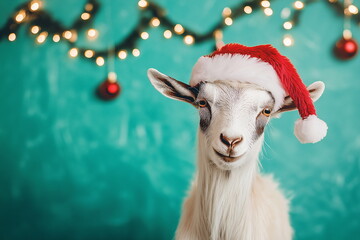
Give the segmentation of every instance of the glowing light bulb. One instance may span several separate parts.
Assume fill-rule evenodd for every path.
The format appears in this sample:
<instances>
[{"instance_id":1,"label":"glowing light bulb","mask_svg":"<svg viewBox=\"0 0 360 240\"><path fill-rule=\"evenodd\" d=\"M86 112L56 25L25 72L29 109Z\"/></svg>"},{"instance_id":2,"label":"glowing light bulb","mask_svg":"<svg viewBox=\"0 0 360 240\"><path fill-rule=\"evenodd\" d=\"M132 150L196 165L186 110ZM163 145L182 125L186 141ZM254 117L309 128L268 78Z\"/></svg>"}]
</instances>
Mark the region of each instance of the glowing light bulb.
<instances>
[{"instance_id":1,"label":"glowing light bulb","mask_svg":"<svg viewBox=\"0 0 360 240\"><path fill-rule=\"evenodd\" d=\"M98 31L95 29L90 29L87 31L87 35L90 40L94 40L95 39L98 37Z\"/></svg>"},{"instance_id":2,"label":"glowing light bulb","mask_svg":"<svg viewBox=\"0 0 360 240\"><path fill-rule=\"evenodd\" d=\"M48 35L48 33L47 32L43 32L39 34L36 39L39 44L40 44L44 43Z\"/></svg>"},{"instance_id":3,"label":"glowing light bulb","mask_svg":"<svg viewBox=\"0 0 360 240\"><path fill-rule=\"evenodd\" d=\"M88 2L85 6L85 10L89 12L93 10L93 4L89 3Z\"/></svg>"},{"instance_id":4,"label":"glowing light bulb","mask_svg":"<svg viewBox=\"0 0 360 240\"><path fill-rule=\"evenodd\" d=\"M38 0L34 0L30 2L29 7L30 11L34 12L39 10L42 6L42 2Z\"/></svg>"},{"instance_id":5,"label":"glowing light bulb","mask_svg":"<svg viewBox=\"0 0 360 240\"><path fill-rule=\"evenodd\" d=\"M261 2L261 6L265 8L271 7L270 6L270 2L266 0L262 1Z\"/></svg>"},{"instance_id":6,"label":"glowing light bulb","mask_svg":"<svg viewBox=\"0 0 360 240\"><path fill-rule=\"evenodd\" d=\"M138 57L140 54L140 50L135 48L132 50L132 52L133 56Z\"/></svg>"},{"instance_id":7,"label":"glowing light bulb","mask_svg":"<svg viewBox=\"0 0 360 240\"><path fill-rule=\"evenodd\" d=\"M195 40L193 36L189 35L186 35L184 38L184 43L188 45L189 45L193 44Z\"/></svg>"},{"instance_id":8,"label":"glowing light bulb","mask_svg":"<svg viewBox=\"0 0 360 240\"><path fill-rule=\"evenodd\" d=\"M30 31L31 31L32 34L36 34L40 31L40 27L35 25L36 26L32 26Z\"/></svg>"},{"instance_id":9,"label":"glowing light bulb","mask_svg":"<svg viewBox=\"0 0 360 240\"><path fill-rule=\"evenodd\" d=\"M344 15L348 16L352 15L351 14L349 10L349 8L345 8L344 11Z\"/></svg>"},{"instance_id":10,"label":"glowing light bulb","mask_svg":"<svg viewBox=\"0 0 360 240\"><path fill-rule=\"evenodd\" d=\"M84 52L84 56L87 58L92 58L94 55L94 51L92 50L87 50Z\"/></svg>"},{"instance_id":11,"label":"glowing light bulb","mask_svg":"<svg viewBox=\"0 0 360 240\"><path fill-rule=\"evenodd\" d=\"M69 51L69 55L74 58L74 57L78 56L78 49L76 48L71 48Z\"/></svg>"},{"instance_id":12,"label":"glowing light bulb","mask_svg":"<svg viewBox=\"0 0 360 240\"><path fill-rule=\"evenodd\" d=\"M282 19L286 19L289 18L290 14L291 14L291 10L289 8L285 8L283 9L282 9L281 13L281 17Z\"/></svg>"},{"instance_id":13,"label":"glowing light bulb","mask_svg":"<svg viewBox=\"0 0 360 240\"><path fill-rule=\"evenodd\" d=\"M223 34L222 30L218 29L219 30L215 30L214 33L214 37L216 41L221 41L223 38Z\"/></svg>"},{"instance_id":14,"label":"glowing light bulb","mask_svg":"<svg viewBox=\"0 0 360 240\"><path fill-rule=\"evenodd\" d=\"M145 40L149 38L149 33L147 32L143 32L140 34L141 38Z\"/></svg>"},{"instance_id":15,"label":"glowing light bulb","mask_svg":"<svg viewBox=\"0 0 360 240\"><path fill-rule=\"evenodd\" d=\"M123 60L124 58L125 60L127 56L127 52L124 50L120 50L118 54L118 57Z\"/></svg>"},{"instance_id":16,"label":"glowing light bulb","mask_svg":"<svg viewBox=\"0 0 360 240\"><path fill-rule=\"evenodd\" d=\"M85 12L81 14L81 19L85 21L89 19L90 19L91 15L90 13Z\"/></svg>"},{"instance_id":17,"label":"glowing light bulb","mask_svg":"<svg viewBox=\"0 0 360 240\"><path fill-rule=\"evenodd\" d=\"M22 10L19 11L15 17L16 22L20 23L21 22L25 19L26 15L26 11L22 9Z\"/></svg>"},{"instance_id":18,"label":"glowing light bulb","mask_svg":"<svg viewBox=\"0 0 360 240\"><path fill-rule=\"evenodd\" d=\"M154 27L158 27L160 24L160 20L158 18L154 17L151 19L151 25Z\"/></svg>"},{"instance_id":19,"label":"glowing light bulb","mask_svg":"<svg viewBox=\"0 0 360 240\"><path fill-rule=\"evenodd\" d=\"M176 24L174 27L174 31L178 34L183 34L185 30L184 29L182 25L180 24Z\"/></svg>"},{"instance_id":20,"label":"glowing light bulb","mask_svg":"<svg viewBox=\"0 0 360 240\"><path fill-rule=\"evenodd\" d=\"M358 13L358 8L354 5L349 5L348 10L350 13L354 15Z\"/></svg>"},{"instance_id":21,"label":"glowing light bulb","mask_svg":"<svg viewBox=\"0 0 360 240\"><path fill-rule=\"evenodd\" d=\"M116 82L117 78L117 74L114 72L109 72L108 75L108 80L111 82Z\"/></svg>"},{"instance_id":22,"label":"glowing light bulb","mask_svg":"<svg viewBox=\"0 0 360 240\"><path fill-rule=\"evenodd\" d=\"M270 8L266 8L265 7L264 12L266 16L271 16L273 14L273 10Z\"/></svg>"},{"instance_id":23,"label":"glowing light bulb","mask_svg":"<svg viewBox=\"0 0 360 240\"><path fill-rule=\"evenodd\" d=\"M54 42L59 42L60 40L60 35L58 34L54 34L52 39L53 39Z\"/></svg>"},{"instance_id":24,"label":"glowing light bulb","mask_svg":"<svg viewBox=\"0 0 360 240\"><path fill-rule=\"evenodd\" d=\"M63 35L64 38L69 40L72 36L73 35L71 31L68 30L64 32Z\"/></svg>"},{"instance_id":25,"label":"glowing light bulb","mask_svg":"<svg viewBox=\"0 0 360 240\"><path fill-rule=\"evenodd\" d=\"M70 32L72 33L72 35L70 39L68 40L71 42L75 42L76 41L78 36L77 34L78 33L74 31Z\"/></svg>"},{"instance_id":26,"label":"glowing light bulb","mask_svg":"<svg viewBox=\"0 0 360 240\"><path fill-rule=\"evenodd\" d=\"M304 3L301 1L295 1L293 5L295 9L300 10L304 8Z\"/></svg>"},{"instance_id":27,"label":"glowing light bulb","mask_svg":"<svg viewBox=\"0 0 360 240\"><path fill-rule=\"evenodd\" d=\"M96 58L96 64L99 66L103 66L105 63L105 61L103 57L100 56Z\"/></svg>"},{"instance_id":28,"label":"glowing light bulb","mask_svg":"<svg viewBox=\"0 0 360 240\"><path fill-rule=\"evenodd\" d=\"M244 12L247 14L251 14L253 10L252 9L250 6L245 6L244 8Z\"/></svg>"},{"instance_id":29,"label":"glowing light bulb","mask_svg":"<svg viewBox=\"0 0 360 240\"><path fill-rule=\"evenodd\" d=\"M172 32L169 30L165 30L163 34L166 39L170 39L172 36Z\"/></svg>"},{"instance_id":30,"label":"glowing light bulb","mask_svg":"<svg viewBox=\"0 0 360 240\"><path fill-rule=\"evenodd\" d=\"M145 0L141 0L138 2L138 6L141 8L146 8L148 6L148 2Z\"/></svg>"},{"instance_id":31,"label":"glowing light bulb","mask_svg":"<svg viewBox=\"0 0 360 240\"><path fill-rule=\"evenodd\" d=\"M286 23L285 21L283 25L284 29L289 30L293 27L293 23L289 21L286 21Z\"/></svg>"},{"instance_id":32,"label":"glowing light bulb","mask_svg":"<svg viewBox=\"0 0 360 240\"><path fill-rule=\"evenodd\" d=\"M16 39L16 34L14 33L10 33L8 37L8 40L11 41L15 41Z\"/></svg>"},{"instance_id":33,"label":"glowing light bulb","mask_svg":"<svg viewBox=\"0 0 360 240\"><path fill-rule=\"evenodd\" d=\"M291 35L285 35L283 39L283 42L284 46L289 47L293 45L294 44L294 40Z\"/></svg>"},{"instance_id":34,"label":"glowing light bulb","mask_svg":"<svg viewBox=\"0 0 360 240\"><path fill-rule=\"evenodd\" d=\"M223 17L227 17L231 15L232 11L229 7L227 7L223 9L222 15Z\"/></svg>"},{"instance_id":35,"label":"glowing light bulb","mask_svg":"<svg viewBox=\"0 0 360 240\"><path fill-rule=\"evenodd\" d=\"M77 34L76 32L72 30L70 31L71 30L68 30L64 31L62 35L63 37L71 42L75 42L77 39Z\"/></svg>"},{"instance_id":36,"label":"glowing light bulb","mask_svg":"<svg viewBox=\"0 0 360 240\"><path fill-rule=\"evenodd\" d=\"M229 26L233 24L233 22L232 18L228 17L227 16L224 20L225 24Z\"/></svg>"},{"instance_id":37,"label":"glowing light bulb","mask_svg":"<svg viewBox=\"0 0 360 240\"><path fill-rule=\"evenodd\" d=\"M348 29L346 29L343 31L343 35L344 39L351 39L352 37L352 32Z\"/></svg>"}]
</instances>

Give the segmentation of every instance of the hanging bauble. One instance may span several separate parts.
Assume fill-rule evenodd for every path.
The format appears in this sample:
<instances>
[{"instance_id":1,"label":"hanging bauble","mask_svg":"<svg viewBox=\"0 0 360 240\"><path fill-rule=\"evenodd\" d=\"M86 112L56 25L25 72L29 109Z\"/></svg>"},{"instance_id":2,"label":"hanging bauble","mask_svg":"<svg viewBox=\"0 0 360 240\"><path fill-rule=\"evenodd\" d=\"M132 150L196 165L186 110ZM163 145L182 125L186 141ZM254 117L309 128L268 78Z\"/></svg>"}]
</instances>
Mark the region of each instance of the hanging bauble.
<instances>
[{"instance_id":1,"label":"hanging bauble","mask_svg":"<svg viewBox=\"0 0 360 240\"><path fill-rule=\"evenodd\" d=\"M116 74L114 72L110 72L108 75L108 76L100 85L97 90L97 93L100 98L104 100L111 100L117 97L121 91L121 88L117 80Z\"/></svg>"},{"instance_id":2,"label":"hanging bauble","mask_svg":"<svg viewBox=\"0 0 360 240\"><path fill-rule=\"evenodd\" d=\"M357 54L358 48L358 43L352 38L346 38L342 37L336 44L334 48L334 52L337 58L338 58L342 60L348 60L352 58Z\"/></svg>"}]
</instances>

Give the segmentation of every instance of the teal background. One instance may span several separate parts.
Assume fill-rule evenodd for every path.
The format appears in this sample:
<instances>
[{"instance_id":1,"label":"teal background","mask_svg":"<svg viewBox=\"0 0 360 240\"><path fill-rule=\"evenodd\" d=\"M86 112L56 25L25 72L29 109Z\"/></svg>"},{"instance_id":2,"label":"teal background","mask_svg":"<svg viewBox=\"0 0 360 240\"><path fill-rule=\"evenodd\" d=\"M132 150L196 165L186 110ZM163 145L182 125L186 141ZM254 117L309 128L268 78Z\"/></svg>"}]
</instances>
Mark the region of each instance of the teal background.
<instances>
[{"instance_id":1,"label":"teal background","mask_svg":"<svg viewBox=\"0 0 360 240\"><path fill-rule=\"evenodd\" d=\"M107 69L80 58L70 59L67 44L48 41L42 45L35 45L33 37L22 27L15 42L0 41L0 239L172 239L180 214L181 206L195 169L197 113L190 105L165 98L153 89L146 77L146 69L154 67L184 82L188 82L191 69L198 57L212 51L212 41L192 46L185 46L180 37L167 40L162 37L163 27L149 29L150 39L137 42L142 55L138 58L130 57L123 61L116 60L115 66L123 91L120 97L111 102L100 101L93 94L95 88L107 76ZM360 235L360 147L359 117L360 89L360 56L345 62L334 59L331 49L341 35L343 20L323 1L315 3L304 10L299 26L290 32L296 41L294 47L286 48L281 43L284 32L280 13L283 8L291 6L292 1L272 1L274 15L267 18L261 11L241 18L224 31L224 42L237 42L248 45L271 43L292 60L306 84L321 80L327 85L323 96L316 104L319 116L329 124L328 137L318 144L301 145L293 135L293 125L298 116L297 112L287 113L279 119L274 119L266 131L266 142L262 156L262 171L273 174L291 199L291 218L296 240L354 239ZM95 42L81 41L84 46L102 48L124 37L136 24L139 14L136 1L123 0L119 1L103 0L101 11L93 24L101 34ZM219 1L213 0L183 1L157 0L166 10L172 20L203 33L219 20L223 7L237 5L235 0ZM85 0L45 1L45 7L60 21L69 26L82 10ZM0 26L4 24L21 0L8 1L0 0ZM353 37L360 40L359 27L353 25Z\"/></svg>"}]
</instances>

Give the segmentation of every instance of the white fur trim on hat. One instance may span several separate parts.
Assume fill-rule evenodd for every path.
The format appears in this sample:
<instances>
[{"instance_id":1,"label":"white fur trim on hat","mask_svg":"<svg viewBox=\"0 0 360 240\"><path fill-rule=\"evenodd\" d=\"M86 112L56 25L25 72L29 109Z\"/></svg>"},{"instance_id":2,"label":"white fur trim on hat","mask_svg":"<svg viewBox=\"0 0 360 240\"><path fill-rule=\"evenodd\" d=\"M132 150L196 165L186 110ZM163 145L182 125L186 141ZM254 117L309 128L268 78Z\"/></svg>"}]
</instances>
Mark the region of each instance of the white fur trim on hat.
<instances>
[{"instance_id":1,"label":"white fur trim on hat","mask_svg":"<svg viewBox=\"0 0 360 240\"><path fill-rule=\"evenodd\" d=\"M294 133L295 135L301 143L315 143L321 140L326 136L328 127L326 123L315 115L310 115L305 119L298 119L295 123Z\"/></svg>"},{"instance_id":2,"label":"white fur trim on hat","mask_svg":"<svg viewBox=\"0 0 360 240\"><path fill-rule=\"evenodd\" d=\"M219 55L211 57L203 56L198 60L193 69L190 83L191 87L203 81L212 82L217 80L232 81L237 81L257 84L258 85L271 93L275 100L275 104L274 109L275 111L282 106L286 93L282 86L278 76L273 67L269 64L260 60L261 59L250 57L249 55L231 54L228 53Z\"/></svg>"}]
</instances>

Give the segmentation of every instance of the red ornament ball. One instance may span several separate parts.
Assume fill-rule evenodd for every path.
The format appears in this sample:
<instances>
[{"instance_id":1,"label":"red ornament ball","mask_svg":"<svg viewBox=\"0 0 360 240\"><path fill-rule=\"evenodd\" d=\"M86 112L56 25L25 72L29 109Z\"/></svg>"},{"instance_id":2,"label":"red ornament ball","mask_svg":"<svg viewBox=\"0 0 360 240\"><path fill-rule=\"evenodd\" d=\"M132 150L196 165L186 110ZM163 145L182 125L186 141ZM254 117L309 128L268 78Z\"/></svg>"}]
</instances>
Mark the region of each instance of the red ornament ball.
<instances>
[{"instance_id":1,"label":"red ornament ball","mask_svg":"<svg viewBox=\"0 0 360 240\"><path fill-rule=\"evenodd\" d=\"M334 52L337 58L344 60L348 60L354 57L357 53L358 49L358 45L356 41L353 38L345 39L343 36L336 44L334 48Z\"/></svg>"},{"instance_id":2,"label":"red ornament ball","mask_svg":"<svg viewBox=\"0 0 360 240\"><path fill-rule=\"evenodd\" d=\"M110 73L109 76L106 80L101 83L97 90L97 93L100 98L104 100L111 100L115 98L119 95L121 91L121 87L120 86L116 80L116 77L111 77Z\"/></svg>"}]
</instances>

